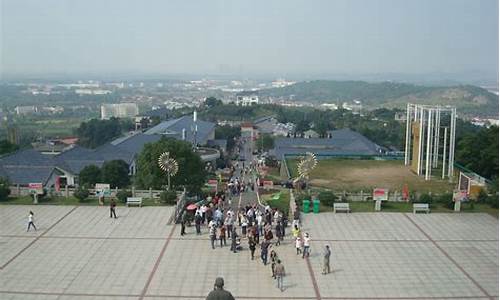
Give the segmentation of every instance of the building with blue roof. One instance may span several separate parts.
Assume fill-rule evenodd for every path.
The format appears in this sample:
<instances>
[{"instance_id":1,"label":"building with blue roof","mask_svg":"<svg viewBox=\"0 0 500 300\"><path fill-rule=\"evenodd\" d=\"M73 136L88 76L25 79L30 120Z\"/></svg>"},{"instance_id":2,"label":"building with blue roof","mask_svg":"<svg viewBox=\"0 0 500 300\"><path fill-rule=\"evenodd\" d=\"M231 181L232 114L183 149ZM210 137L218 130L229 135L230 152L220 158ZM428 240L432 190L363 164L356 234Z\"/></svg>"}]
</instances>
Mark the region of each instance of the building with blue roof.
<instances>
[{"instance_id":1,"label":"building with blue roof","mask_svg":"<svg viewBox=\"0 0 500 300\"><path fill-rule=\"evenodd\" d=\"M329 138L280 138L275 140L275 147L273 151L274 155L279 159L283 159L286 156L298 156L303 155L307 152L311 152L317 155L334 156L359 156L380 155L384 150L384 148L376 144L357 132L347 129L341 129L339 130L329 131L328 134Z\"/></svg>"},{"instance_id":2,"label":"building with blue roof","mask_svg":"<svg viewBox=\"0 0 500 300\"><path fill-rule=\"evenodd\" d=\"M199 120L195 123L190 115L180 118L163 122L143 133L141 132L127 135L114 140L95 149L90 149L76 145L71 148L56 155L49 155L43 154L33 149L20 150L16 152L0 158L0 176L8 178L11 184L25 186L31 183L42 183L46 188L54 185L58 176L63 183L72 186L76 184L78 175L83 168L90 165L101 167L106 161L117 160L124 160L129 166L130 175L135 174L136 170L136 159L146 144L158 141L163 137L179 139L193 143L196 135L197 144L203 145L214 139L216 124ZM201 155L203 160L211 160L220 156L215 150ZM196 134L188 129L196 127L198 130Z\"/></svg>"}]
</instances>

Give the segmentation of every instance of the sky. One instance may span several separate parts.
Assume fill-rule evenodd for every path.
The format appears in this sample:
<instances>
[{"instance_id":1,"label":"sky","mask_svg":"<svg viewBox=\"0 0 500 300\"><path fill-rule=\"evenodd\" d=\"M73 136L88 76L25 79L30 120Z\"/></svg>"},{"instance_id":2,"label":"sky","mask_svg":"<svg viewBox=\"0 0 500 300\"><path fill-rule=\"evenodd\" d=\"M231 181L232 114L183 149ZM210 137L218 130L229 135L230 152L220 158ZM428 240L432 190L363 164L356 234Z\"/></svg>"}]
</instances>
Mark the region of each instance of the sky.
<instances>
[{"instance_id":1,"label":"sky","mask_svg":"<svg viewBox=\"0 0 500 300\"><path fill-rule=\"evenodd\" d=\"M261 0L193 1L185 0L0 0L0 76L59 74L217 74L289 76L322 76L326 74L344 74L353 76L367 74L458 74L496 79L498 75L498 0Z\"/></svg>"}]
</instances>

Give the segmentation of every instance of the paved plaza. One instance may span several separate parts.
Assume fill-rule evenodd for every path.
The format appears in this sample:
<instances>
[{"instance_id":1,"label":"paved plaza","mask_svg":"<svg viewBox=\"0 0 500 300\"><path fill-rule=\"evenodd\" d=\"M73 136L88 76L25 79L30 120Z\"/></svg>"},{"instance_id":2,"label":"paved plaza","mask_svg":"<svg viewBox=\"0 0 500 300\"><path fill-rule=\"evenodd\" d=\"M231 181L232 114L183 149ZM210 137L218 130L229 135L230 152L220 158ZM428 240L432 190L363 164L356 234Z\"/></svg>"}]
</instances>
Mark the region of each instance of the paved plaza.
<instances>
[{"instance_id":1,"label":"paved plaza","mask_svg":"<svg viewBox=\"0 0 500 300\"><path fill-rule=\"evenodd\" d=\"M211 249L206 227L200 237L196 235L193 228L188 227L186 236L180 237L180 227L168 223L174 209L170 207L117 208L118 219L110 219L108 207L34 206L2 205L0 211L0 299L98 299L204 299L213 286L216 276L224 277L227 289L238 299L498 299L498 220L486 214L442 214L362 213L344 214L322 213L317 215L309 214L303 217L303 228L312 235L311 257L305 260L296 255L288 231L285 243L275 248L284 263L287 275L285 279L285 291L281 292L276 288L269 266L263 266L260 260L251 261L246 241L242 242L244 250L236 254L229 251L229 245L223 248ZM322 275L322 247L326 244L331 245L333 274ZM34 210L37 231L26 232L27 212Z\"/></svg>"}]
</instances>

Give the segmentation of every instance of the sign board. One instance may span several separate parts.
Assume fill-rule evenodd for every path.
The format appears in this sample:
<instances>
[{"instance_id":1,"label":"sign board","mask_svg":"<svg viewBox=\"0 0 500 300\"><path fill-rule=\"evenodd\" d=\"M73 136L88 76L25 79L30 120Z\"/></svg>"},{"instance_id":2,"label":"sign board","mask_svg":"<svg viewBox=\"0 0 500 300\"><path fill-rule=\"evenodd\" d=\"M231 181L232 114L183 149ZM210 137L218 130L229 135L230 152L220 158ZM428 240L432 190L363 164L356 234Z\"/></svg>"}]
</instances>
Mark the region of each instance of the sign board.
<instances>
[{"instance_id":1,"label":"sign board","mask_svg":"<svg viewBox=\"0 0 500 300\"><path fill-rule=\"evenodd\" d=\"M263 182L263 186L266 190L267 189L273 188L273 181L264 180Z\"/></svg>"},{"instance_id":2,"label":"sign board","mask_svg":"<svg viewBox=\"0 0 500 300\"><path fill-rule=\"evenodd\" d=\"M43 184L41 183L29 183L28 185L30 192L31 193L35 193L39 195L42 195L44 193L43 188Z\"/></svg>"},{"instance_id":3,"label":"sign board","mask_svg":"<svg viewBox=\"0 0 500 300\"><path fill-rule=\"evenodd\" d=\"M215 190L217 190L218 185L218 181L215 179L212 179L208 180L208 181L206 185L213 188Z\"/></svg>"},{"instance_id":4,"label":"sign board","mask_svg":"<svg viewBox=\"0 0 500 300\"><path fill-rule=\"evenodd\" d=\"M109 196L111 195L111 191L110 184L98 183L96 183L95 186L95 190L97 195L102 196Z\"/></svg>"},{"instance_id":5,"label":"sign board","mask_svg":"<svg viewBox=\"0 0 500 300\"><path fill-rule=\"evenodd\" d=\"M373 200L378 201L384 201L388 200L388 189L380 188L375 188L373 191Z\"/></svg>"},{"instance_id":6,"label":"sign board","mask_svg":"<svg viewBox=\"0 0 500 300\"><path fill-rule=\"evenodd\" d=\"M453 200L454 202L458 202L467 201L468 195L467 196L467 191L461 190L454 190L453 196Z\"/></svg>"},{"instance_id":7,"label":"sign board","mask_svg":"<svg viewBox=\"0 0 500 300\"><path fill-rule=\"evenodd\" d=\"M459 187L458 189L462 191L466 191L468 193L470 189L470 186L471 182L470 177L465 174L461 172L460 171L459 183Z\"/></svg>"}]
</instances>

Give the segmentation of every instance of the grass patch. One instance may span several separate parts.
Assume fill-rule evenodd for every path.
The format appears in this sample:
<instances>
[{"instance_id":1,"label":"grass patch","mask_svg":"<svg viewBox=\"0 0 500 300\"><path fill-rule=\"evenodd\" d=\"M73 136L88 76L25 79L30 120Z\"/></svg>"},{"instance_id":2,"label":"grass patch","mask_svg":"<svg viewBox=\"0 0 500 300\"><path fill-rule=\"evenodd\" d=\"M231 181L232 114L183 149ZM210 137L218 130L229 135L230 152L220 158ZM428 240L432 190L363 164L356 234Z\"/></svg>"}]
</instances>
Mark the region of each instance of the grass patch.
<instances>
[{"instance_id":1,"label":"grass patch","mask_svg":"<svg viewBox=\"0 0 500 300\"><path fill-rule=\"evenodd\" d=\"M290 195L288 191L285 190L283 191L271 194L267 194L261 195L261 200L265 203L272 207L284 212L284 214L288 216L289 212L290 202ZM279 199L275 200L272 199L273 195L278 194L276 193L281 193L281 195Z\"/></svg>"},{"instance_id":2,"label":"grass patch","mask_svg":"<svg viewBox=\"0 0 500 300\"><path fill-rule=\"evenodd\" d=\"M439 170L434 170L433 179L429 181L425 181L423 177L416 175L410 171L409 167L405 166L403 161L395 160L389 160L385 161L379 160L330 159L319 160L317 167L310 173L310 183L312 186L330 189L337 191L351 191L358 192L362 190L368 192L372 191L375 187L387 188L391 191L401 191L404 185L407 184L410 191L418 191L422 193L428 193L439 194L453 191L454 183L450 183L446 180L437 179ZM292 177L297 177L297 159L288 159L287 161Z\"/></svg>"}]
</instances>

